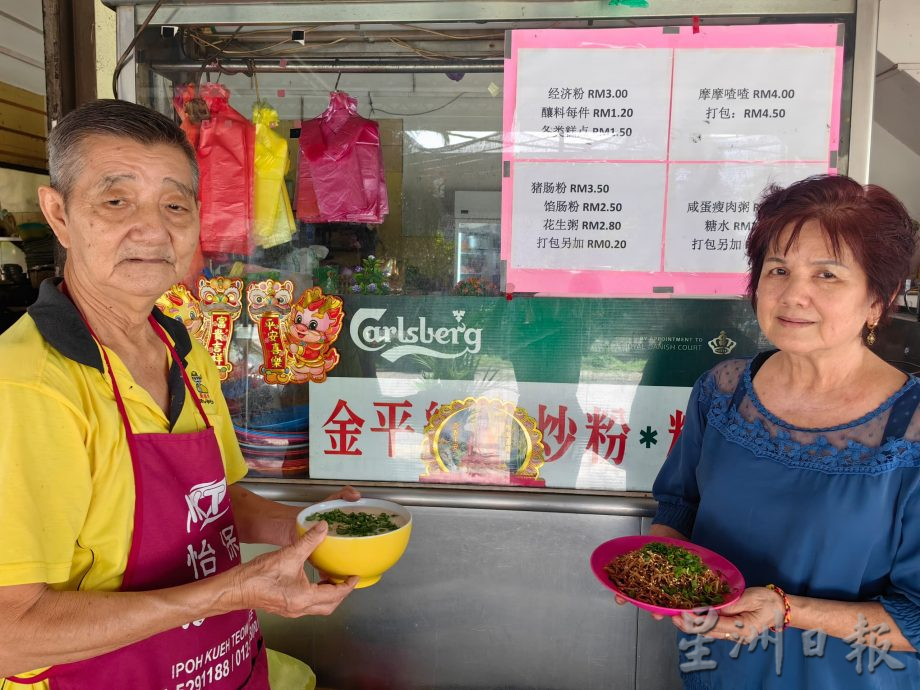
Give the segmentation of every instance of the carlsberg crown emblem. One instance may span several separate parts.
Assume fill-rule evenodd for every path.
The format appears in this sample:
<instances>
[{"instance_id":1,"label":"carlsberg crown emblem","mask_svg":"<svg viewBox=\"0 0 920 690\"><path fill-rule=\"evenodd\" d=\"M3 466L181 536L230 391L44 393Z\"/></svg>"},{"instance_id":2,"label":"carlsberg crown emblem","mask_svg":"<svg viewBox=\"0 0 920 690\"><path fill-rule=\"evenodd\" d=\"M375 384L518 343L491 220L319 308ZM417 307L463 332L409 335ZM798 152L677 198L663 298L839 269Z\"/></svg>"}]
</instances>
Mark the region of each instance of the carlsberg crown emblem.
<instances>
[{"instance_id":1,"label":"carlsberg crown emblem","mask_svg":"<svg viewBox=\"0 0 920 690\"><path fill-rule=\"evenodd\" d=\"M733 350L737 343L727 336L724 330L722 330L717 337L709 341L708 344L713 352L718 355L727 355Z\"/></svg>"}]
</instances>

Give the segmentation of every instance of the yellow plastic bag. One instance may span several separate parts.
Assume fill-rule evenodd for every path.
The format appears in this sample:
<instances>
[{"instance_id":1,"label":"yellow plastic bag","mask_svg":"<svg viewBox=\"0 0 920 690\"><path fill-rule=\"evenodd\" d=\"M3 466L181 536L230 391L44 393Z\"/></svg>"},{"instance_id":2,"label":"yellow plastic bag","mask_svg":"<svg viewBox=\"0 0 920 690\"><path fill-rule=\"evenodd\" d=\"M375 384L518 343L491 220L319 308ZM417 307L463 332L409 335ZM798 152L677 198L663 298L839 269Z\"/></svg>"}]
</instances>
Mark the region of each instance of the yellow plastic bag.
<instances>
[{"instance_id":1,"label":"yellow plastic bag","mask_svg":"<svg viewBox=\"0 0 920 690\"><path fill-rule=\"evenodd\" d=\"M269 674L269 683L271 690L316 690L316 677L309 666L295 658L268 648L267 655Z\"/></svg>"},{"instance_id":2,"label":"yellow plastic bag","mask_svg":"<svg viewBox=\"0 0 920 690\"><path fill-rule=\"evenodd\" d=\"M288 141L274 130L280 121L276 110L263 101L257 101L253 108L253 121L256 127L254 162L254 239L257 244L267 248L290 241L296 228L290 200L284 179L290 164L288 156Z\"/></svg>"}]
</instances>

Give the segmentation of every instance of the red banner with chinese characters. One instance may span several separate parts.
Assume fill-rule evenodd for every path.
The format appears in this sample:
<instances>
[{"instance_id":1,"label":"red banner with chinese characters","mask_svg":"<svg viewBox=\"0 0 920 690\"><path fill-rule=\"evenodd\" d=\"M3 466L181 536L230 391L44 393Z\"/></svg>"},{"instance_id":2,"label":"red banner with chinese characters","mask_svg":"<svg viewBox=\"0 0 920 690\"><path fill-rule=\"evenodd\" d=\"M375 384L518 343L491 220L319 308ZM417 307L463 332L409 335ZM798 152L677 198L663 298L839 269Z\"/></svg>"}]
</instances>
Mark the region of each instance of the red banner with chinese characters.
<instances>
[{"instance_id":1,"label":"red banner with chinese characters","mask_svg":"<svg viewBox=\"0 0 920 690\"><path fill-rule=\"evenodd\" d=\"M262 345L264 362L261 371L266 378L279 378L284 374L287 363L287 359L283 344L280 315L276 313L265 314L258 322L259 332L259 338Z\"/></svg>"},{"instance_id":2,"label":"red banner with chinese characters","mask_svg":"<svg viewBox=\"0 0 920 690\"><path fill-rule=\"evenodd\" d=\"M233 319L230 312L211 312L211 327L206 344L206 348L214 361L220 374L220 379L225 381L233 367L229 360L229 347L232 334Z\"/></svg>"}]
</instances>

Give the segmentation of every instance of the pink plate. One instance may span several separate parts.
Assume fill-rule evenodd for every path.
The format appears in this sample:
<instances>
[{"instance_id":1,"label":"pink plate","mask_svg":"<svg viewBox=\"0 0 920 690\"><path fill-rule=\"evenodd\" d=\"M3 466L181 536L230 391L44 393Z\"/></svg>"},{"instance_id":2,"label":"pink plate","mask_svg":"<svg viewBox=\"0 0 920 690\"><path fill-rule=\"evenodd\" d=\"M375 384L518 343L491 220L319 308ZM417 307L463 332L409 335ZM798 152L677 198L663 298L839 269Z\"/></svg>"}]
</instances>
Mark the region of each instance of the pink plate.
<instances>
[{"instance_id":1,"label":"pink plate","mask_svg":"<svg viewBox=\"0 0 920 690\"><path fill-rule=\"evenodd\" d=\"M736 567L725 558L701 546L685 541L673 538L636 535L618 538L605 542L596 548L590 558L591 569L599 581L622 598L647 611L668 616L679 615L688 609L677 609L658 606L643 602L630 597L618 589L610 580L603 567L619 556L642 547L651 542L661 542L683 547L700 556L704 564L721 575L728 584L730 591L722 603L711 607L704 607L693 610L719 609L735 602L741 595L746 587L743 577Z\"/></svg>"}]
</instances>

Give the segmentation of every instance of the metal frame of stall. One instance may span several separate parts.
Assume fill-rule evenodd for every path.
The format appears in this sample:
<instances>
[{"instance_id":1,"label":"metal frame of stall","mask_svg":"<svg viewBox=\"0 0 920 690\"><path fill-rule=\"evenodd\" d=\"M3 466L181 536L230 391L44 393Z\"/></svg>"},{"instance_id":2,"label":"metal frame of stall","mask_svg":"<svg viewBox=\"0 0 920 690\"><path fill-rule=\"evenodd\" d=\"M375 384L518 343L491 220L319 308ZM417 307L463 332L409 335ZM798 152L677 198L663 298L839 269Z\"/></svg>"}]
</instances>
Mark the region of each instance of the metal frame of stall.
<instances>
[{"instance_id":1,"label":"metal frame of stall","mask_svg":"<svg viewBox=\"0 0 920 690\"><path fill-rule=\"evenodd\" d=\"M416 517L412 543L405 557L380 585L354 593L332 617L285 620L261 617L269 645L304 659L316 669L320 687L425 689L444 688L678 688L677 659L672 626L659 624L631 607L616 607L590 574L586 560L594 546L608 539L647 531L655 503L647 494L568 490L511 490L491 486L439 487L412 484L372 483L358 486L366 496L390 499L411 507ZM779 22L803 17L845 19L856 29L847 47L841 139L848 140L848 155L840 167L857 180L867 181L869 162L879 0L697 0L688 13L686 0L657 0L645 8L613 6L604 0L519 2L454 0L367 2L199 2L191 0L137 3L130 0L103 0L117 12L117 53L125 53L139 26L244 26L355 24L532 22L622 20L622 26L688 24L694 17L721 24L766 17ZM336 482L321 480L249 480L246 485L269 498L298 504L322 499ZM120 97L136 101L137 70L132 57L118 76ZM266 72L292 69L341 72L350 68L319 63L296 66L248 65L246 69ZM413 66L390 66L409 71Z\"/></svg>"}]
</instances>

